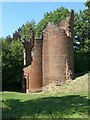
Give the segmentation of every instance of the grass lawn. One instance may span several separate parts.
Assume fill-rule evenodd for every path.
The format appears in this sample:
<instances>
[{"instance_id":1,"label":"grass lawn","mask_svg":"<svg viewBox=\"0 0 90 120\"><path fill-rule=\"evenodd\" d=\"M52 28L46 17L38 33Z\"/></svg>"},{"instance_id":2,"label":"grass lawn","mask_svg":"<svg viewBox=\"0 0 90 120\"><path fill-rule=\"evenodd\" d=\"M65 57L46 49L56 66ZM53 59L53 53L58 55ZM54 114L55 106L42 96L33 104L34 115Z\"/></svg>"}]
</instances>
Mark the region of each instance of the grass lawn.
<instances>
[{"instance_id":1,"label":"grass lawn","mask_svg":"<svg viewBox=\"0 0 90 120\"><path fill-rule=\"evenodd\" d=\"M5 91L1 93L2 95L2 107L3 113L2 115L3 119L6 118L25 118L23 119L28 118L88 118L88 81L88 74L86 74L82 76L77 78L71 82L57 88L52 90L53 91L47 91L39 93L32 93L28 94L16 92L11 92Z\"/></svg>"}]
</instances>

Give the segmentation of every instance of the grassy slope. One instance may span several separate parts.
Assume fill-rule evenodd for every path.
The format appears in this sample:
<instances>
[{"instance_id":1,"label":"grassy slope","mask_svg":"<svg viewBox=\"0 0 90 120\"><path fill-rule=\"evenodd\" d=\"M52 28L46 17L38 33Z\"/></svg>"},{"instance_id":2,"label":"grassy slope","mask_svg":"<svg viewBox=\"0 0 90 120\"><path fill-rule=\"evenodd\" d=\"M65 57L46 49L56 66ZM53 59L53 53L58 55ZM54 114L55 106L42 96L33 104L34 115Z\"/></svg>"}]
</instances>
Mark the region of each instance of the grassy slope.
<instances>
[{"instance_id":1,"label":"grassy slope","mask_svg":"<svg viewBox=\"0 0 90 120\"><path fill-rule=\"evenodd\" d=\"M17 118L15 117L21 118L25 117L24 118L28 117L33 118L87 118L88 116L88 74L85 74L84 76L78 77L74 80L72 82L68 83L63 86L56 88L49 92L48 91L39 93L35 93L29 94L14 92L4 92L2 93L3 99L2 108L3 106L3 118Z\"/></svg>"}]
</instances>

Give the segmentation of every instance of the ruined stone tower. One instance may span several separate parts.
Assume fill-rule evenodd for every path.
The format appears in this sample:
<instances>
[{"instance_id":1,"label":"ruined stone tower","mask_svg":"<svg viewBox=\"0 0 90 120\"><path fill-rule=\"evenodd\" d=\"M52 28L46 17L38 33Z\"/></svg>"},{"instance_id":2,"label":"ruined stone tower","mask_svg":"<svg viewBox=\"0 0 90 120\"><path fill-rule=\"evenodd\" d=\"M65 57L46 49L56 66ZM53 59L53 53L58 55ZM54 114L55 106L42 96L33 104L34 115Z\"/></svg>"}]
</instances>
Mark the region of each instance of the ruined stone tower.
<instances>
[{"instance_id":1,"label":"ruined stone tower","mask_svg":"<svg viewBox=\"0 0 90 120\"><path fill-rule=\"evenodd\" d=\"M51 23L49 23L47 27L42 33L42 38L40 39L36 39L34 40L34 35L31 41L34 41L34 43L33 48L30 42L29 46L31 46L27 49L29 49L29 53L27 51L27 57L29 55L29 60L31 64L30 64L25 68L24 69L24 78L26 75L26 81L29 81L27 82L26 83L26 88L28 92L35 91L41 91L44 87L49 85L53 82L55 86L64 84L66 81L74 79L73 78L74 73L73 62L73 31L74 15L73 10L70 14L70 18L69 16L66 20L64 20L57 24ZM32 62L31 60L32 57Z\"/></svg>"}]
</instances>

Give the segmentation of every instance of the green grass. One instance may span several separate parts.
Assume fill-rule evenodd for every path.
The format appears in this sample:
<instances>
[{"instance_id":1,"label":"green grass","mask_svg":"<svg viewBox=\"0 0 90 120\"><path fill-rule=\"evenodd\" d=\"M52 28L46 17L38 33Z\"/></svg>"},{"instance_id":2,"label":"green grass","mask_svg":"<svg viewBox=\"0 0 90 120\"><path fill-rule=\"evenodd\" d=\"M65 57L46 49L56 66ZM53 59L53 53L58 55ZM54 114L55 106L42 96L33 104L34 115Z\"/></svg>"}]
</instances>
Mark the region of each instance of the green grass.
<instances>
[{"instance_id":1,"label":"green grass","mask_svg":"<svg viewBox=\"0 0 90 120\"><path fill-rule=\"evenodd\" d=\"M25 118L46 118L88 118L88 99L89 101L88 94L88 74L86 74L82 76L77 78L71 82L59 87L55 88L51 91L47 91L39 93L32 93L28 94L16 92L10 92L6 91L2 92L2 105L3 115L2 113L3 119L6 118Z\"/></svg>"}]
</instances>

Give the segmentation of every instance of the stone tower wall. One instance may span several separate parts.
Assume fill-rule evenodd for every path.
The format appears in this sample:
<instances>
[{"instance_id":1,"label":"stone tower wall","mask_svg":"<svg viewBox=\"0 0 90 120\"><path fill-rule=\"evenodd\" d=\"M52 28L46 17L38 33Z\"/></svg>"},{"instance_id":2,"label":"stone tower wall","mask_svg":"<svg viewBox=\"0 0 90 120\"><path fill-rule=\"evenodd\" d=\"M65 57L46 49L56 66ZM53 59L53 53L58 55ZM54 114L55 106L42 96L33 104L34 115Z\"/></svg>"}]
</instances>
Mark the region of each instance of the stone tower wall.
<instances>
[{"instance_id":1,"label":"stone tower wall","mask_svg":"<svg viewBox=\"0 0 90 120\"><path fill-rule=\"evenodd\" d=\"M43 35L46 35L47 32L48 30L48 32L47 36L46 36L47 40L45 41L43 41L43 49L45 49L45 53L43 50L43 56L45 56L45 60L44 58L43 63L44 64L46 65L47 63L46 69L44 66L43 70L44 68L43 72L43 75L46 75L46 79L48 80L47 82L43 76L43 82L49 84L54 82L56 85L60 85L65 82L66 78L66 63L68 51L67 34L66 36L65 30L61 29L58 28L60 27L53 25L55 24L49 24L47 29ZM46 51L46 49L48 51L48 55ZM46 41L46 45L45 47L45 43ZM45 36L42 37L45 38ZM46 73L47 71L47 75Z\"/></svg>"},{"instance_id":2,"label":"stone tower wall","mask_svg":"<svg viewBox=\"0 0 90 120\"><path fill-rule=\"evenodd\" d=\"M44 33L43 31L43 40L42 53L42 66L43 80L43 86L45 86L49 84L49 47L48 43L49 45L48 40L48 32L47 29Z\"/></svg>"},{"instance_id":3,"label":"stone tower wall","mask_svg":"<svg viewBox=\"0 0 90 120\"><path fill-rule=\"evenodd\" d=\"M74 25L74 13L75 12L71 11L70 16L71 17L69 17L65 20L64 20L59 23L59 27L64 29L66 33L68 38L67 37L68 41L68 58L66 62L66 72L67 76L66 74L66 80L71 79L75 78L74 77L74 58L73 49L73 45L74 31L73 29Z\"/></svg>"},{"instance_id":4,"label":"stone tower wall","mask_svg":"<svg viewBox=\"0 0 90 120\"><path fill-rule=\"evenodd\" d=\"M42 41L40 38L39 40L35 40L35 41L32 54L32 63L30 67L30 70L31 68L29 75L30 73L29 78L29 82L30 80L29 84L29 88L30 90L28 91L41 91L42 85Z\"/></svg>"},{"instance_id":5,"label":"stone tower wall","mask_svg":"<svg viewBox=\"0 0 90 120\"><path fill-rule=\"evenodd\" d=\"M35 42L33 50L34 50L32 54L33 54L32 57L33 55L33 60L34 58L39 67L42 72L42 39L36 39Z\"/></svg>"},{"instance_id":6,"label":"stone tower wall","mask_svg":"<svg viewBox=\"0 0 90 120\"><path fill-rule=\"evenodd\" d=\"M56 25L53 24L55 23L49 23L46 29L44 30L43 35L43 57L42 61L43 65L43 85L46 85L50 83L55 83L57 85L61 85L67 81L67 80L71 80L73 77L73 17L74 17L72 13L71 12L71 16L67 19L60 22L60 24Z\"/></svg>"},{"instance_id":7,"label":"stone tower wall","mask_svg":"<svg viewBox=\"0 0 90 120\"><path fill-rule=\"evenodd\" d=\"M49 23L47 27L43 32L42 35L42 39L36 39L34 42L34 36L33 38L31 43L32 43L31 51L29 51L27 50L28 53L26 57L28 61L29 62L31 61L31 65L30 63L29 64L28 67L24 68L24 74L27 81L26 82L26 89L31 92L34 91L41 91L42 87L44 87L52 83L54 83L54 85L60 85L64 84L67 80L72 80L73 78L74 69L73 65L73 29L74 17L73 12L71 12L71 16L65 20L61 21L59 24ZM29 47L28 49L30 49Z\"/></svg>"},{"instance_id":8,"label":"stone tower wall","mask_svg":"<svg viewBox=\"0 0 90 120\"><path fill-rule=\"evenodd\" d=\"M74 12L72 10L70 19L69 23L70 27L70 31L71 35L70 34L69 39L70 43L69 41L70 45L70 51L69 49L70 53L69 51L70 59L70 65L71 69L70 67L72 73L71 77L73 80L74 76L74 52L73 48L74 44L73 46L74 40Z\"/></svg>"}]
</instances>

